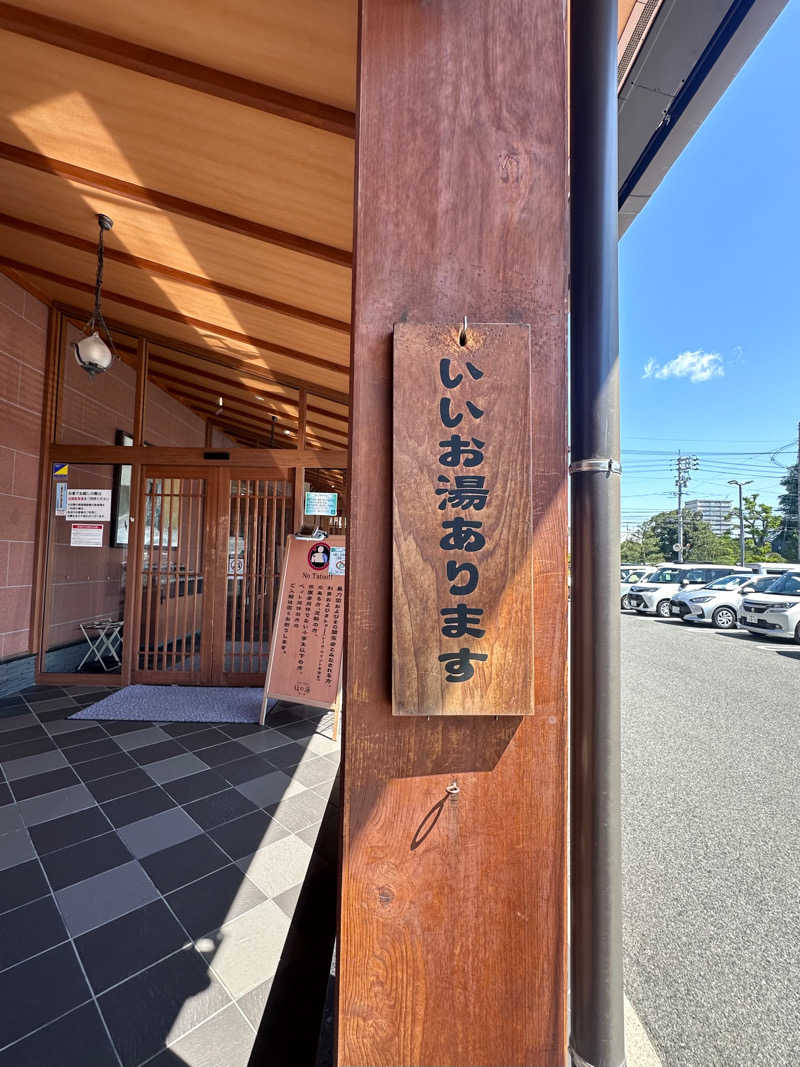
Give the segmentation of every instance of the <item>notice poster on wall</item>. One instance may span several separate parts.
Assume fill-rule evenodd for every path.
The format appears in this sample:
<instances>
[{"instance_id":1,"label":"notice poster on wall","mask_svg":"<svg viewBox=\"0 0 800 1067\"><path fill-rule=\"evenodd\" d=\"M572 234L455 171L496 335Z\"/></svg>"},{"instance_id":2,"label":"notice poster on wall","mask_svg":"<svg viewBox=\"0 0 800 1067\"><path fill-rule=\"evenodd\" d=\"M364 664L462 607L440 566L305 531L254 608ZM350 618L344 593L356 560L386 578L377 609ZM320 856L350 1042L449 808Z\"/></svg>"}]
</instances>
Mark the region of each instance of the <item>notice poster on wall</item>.
<instances>
[{"instance_id":1,"label":"notice poster on wall","mask_svg":"<svg viewBox=\"0 0 800 1067\"><path fill-rule=\"evenodd\" d=\"M80 523L76 524L72 524L70 530L70 547L103 547L104 536L103 538L104 527L102 523L91 524Z\"/></svg>"},{"instance_id":2,"label":"notice poster on wall","mask_svg":"<svg viewBox=\"0 0 800 1067\"><path fill-rule=\"evenodd\" d=\"M285 551L280 589L274 623L269 663L265 681L261 721L264 722L268 697L319 707L332 709L340 706L344 613L345 571L345 537L340 535L317 539L289 537Z\"/></svg>"},{"instance_id":3,"label":"notice poster on wall","mask_svg":"<svg viewBox=\"0 0 800 1067\"><path fill-rule=\"evenodd\" d=\"M71 521L98 520L103 522L110 521L111 515L111 501L112 491L108 489L79 489L67 488L67 499L66 520Z\"/></svg>"},{"instance_id":4,"label":"notice poster on wall","mask_svg":"<svg viewBox=\"0 0 800 1067\"><path fill-rule=\"evenodd\" d=\"M66 516L67 510L67 494L68 490L66 481L59 480L54 483L55 495L55 509L54 513L56 517L62 517Z\"/></svg>"}]
</instances>

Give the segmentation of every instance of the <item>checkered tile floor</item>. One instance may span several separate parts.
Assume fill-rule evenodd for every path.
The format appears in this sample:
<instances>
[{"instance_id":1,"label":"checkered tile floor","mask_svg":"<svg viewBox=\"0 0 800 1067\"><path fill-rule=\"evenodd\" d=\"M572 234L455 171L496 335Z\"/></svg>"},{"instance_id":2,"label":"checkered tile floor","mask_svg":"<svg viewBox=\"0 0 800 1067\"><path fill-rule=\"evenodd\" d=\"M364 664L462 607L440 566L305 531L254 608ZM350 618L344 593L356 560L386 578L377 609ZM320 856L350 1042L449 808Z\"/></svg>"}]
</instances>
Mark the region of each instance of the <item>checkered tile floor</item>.
<instances>
[{"instance_id":1,"label":"checkered tile floor","mask_svg":"<svg viewBox=\"0 0 800 1067\"><path fill-rule=\"evenodd\" d=\"M33 687L0 703L0 1067L113 1067L246 1066L309 865L334 863L336 858L314 849L326 805L335 802L339 747L331 738L331 715L313 709L277 705L268 726L71 721L66 716L108 694L105 689Z\"/></svg>"}]
</instances>

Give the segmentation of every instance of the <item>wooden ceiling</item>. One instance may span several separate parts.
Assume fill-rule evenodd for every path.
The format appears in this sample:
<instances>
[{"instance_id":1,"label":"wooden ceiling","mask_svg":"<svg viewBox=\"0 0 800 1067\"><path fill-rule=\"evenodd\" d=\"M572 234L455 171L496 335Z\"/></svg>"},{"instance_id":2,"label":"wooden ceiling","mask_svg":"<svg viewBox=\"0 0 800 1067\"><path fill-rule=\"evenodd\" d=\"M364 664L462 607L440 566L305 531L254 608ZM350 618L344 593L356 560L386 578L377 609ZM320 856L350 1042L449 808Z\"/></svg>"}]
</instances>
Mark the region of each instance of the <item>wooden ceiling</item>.
<instances>
[{"instance_id":1,"label":"wooden ceiling","mask_svg":"<svg viewBox=\"0 0 800 1067\"><path fill-rule=\"evenodd\" d=\"M347 442L354 152L357 0L141 0L133 6L114 0L30 0L22 7L0 2L0 190L0 268L46 300L71 310L74 321L86 320L91 304L99 211L115 220L106 238L104 309L124 358L132 358L137 334L150 337L153 380L204 417L217 412L217 397L224 396L225 431L241 440L266 441L274 414L296 428L301 388L308 391L309 442L336 448ZM620 0L620 35L642 4Z\"/></svg>"}]
</instances>

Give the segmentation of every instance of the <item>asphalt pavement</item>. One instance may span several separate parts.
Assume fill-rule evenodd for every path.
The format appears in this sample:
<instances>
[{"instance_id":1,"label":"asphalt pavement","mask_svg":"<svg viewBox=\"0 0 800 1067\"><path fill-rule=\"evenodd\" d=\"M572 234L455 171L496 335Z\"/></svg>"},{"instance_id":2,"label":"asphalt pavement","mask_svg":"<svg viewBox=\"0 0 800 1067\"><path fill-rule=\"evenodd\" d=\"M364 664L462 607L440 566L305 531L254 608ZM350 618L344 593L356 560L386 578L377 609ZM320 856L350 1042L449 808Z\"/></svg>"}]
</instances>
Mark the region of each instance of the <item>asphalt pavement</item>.
<instances>
[{"instance_id":1,"label":"asphalt pavement","mask_svg":"<svg viewBox=\"0 0 800 1067\"><path fill-rule=\"evenodd\" d=\"M624 898L626 992L666 1067L795 1067L800 1058L800 645L753 637L742 631L723 631L623 613L622 623Z\"/></svg>"}]
</instances>

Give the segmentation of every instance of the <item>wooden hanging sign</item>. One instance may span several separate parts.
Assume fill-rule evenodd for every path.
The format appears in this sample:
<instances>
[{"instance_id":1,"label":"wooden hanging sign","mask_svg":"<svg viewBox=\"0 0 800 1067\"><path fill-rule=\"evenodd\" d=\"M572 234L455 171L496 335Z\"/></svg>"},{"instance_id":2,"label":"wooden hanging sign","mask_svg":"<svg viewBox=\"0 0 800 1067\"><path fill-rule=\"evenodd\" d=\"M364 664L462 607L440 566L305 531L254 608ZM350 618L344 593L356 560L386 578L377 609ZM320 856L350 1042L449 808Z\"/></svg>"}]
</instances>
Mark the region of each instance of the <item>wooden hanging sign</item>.
<instances>
[{"instance_id":1,"label":"wooden hanging sign","mask_svg":"<svg viewBox=\"0 0 800 1067\"><path fill-rule=\"evenodd\" d=\"M393 714L398 715L527 715L533 713L533 646L532 469L530 413L530 327L517 324L469 324L465 331L461 326L398 324L394 326L393 537Z\"/></svg>"},{"instance_id":2,"label":"wooden hanging sign","mask_svg":"<svg viewBox=\"0 0 800 1067\"><path fill-rule=\"evenodd\" d=\"M340 707L343 640L346 559L345 536L338 535L319 538L288 537L286 546L263 696L261 723L265 721L267 698L273 697L311 706L334 709Z\"/></svg>"}]
</instances>

